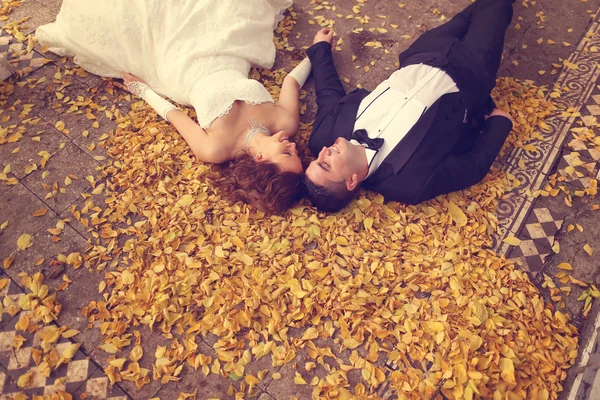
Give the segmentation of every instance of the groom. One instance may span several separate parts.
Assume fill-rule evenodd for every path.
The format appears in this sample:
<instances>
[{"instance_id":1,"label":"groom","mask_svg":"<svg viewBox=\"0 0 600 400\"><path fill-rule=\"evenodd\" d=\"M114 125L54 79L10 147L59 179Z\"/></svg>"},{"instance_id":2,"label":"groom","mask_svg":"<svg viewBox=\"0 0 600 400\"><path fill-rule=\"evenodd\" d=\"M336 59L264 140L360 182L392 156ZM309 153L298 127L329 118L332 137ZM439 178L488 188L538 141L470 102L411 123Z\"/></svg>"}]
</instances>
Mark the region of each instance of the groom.
<instances>
[{"instance_id":1,"label":"groom","mask_svg":"<svg viewBox=\"0 0 600 400\"><path fill-rule=\"evenodd\" d=\"M401 67L371 93L363 89L346 94L338 76L332 57L333 32L325 29L316 34L314 45L306 51L312 63L317 95L318 112L309 143L310 150L317 158L307 167L305 180L307 193L313 204L323 211L335 212L347 205L354 197L361 185L380 193L390 200L411 204L417 204L443 194L463 189L475 184L484 178L512 128L512 120L508 114L496 108L490 96L500 64L506 31L512 19L512 0L477 0L446 24L425 33L400 56Z\"/></svg>"}]
</instances>

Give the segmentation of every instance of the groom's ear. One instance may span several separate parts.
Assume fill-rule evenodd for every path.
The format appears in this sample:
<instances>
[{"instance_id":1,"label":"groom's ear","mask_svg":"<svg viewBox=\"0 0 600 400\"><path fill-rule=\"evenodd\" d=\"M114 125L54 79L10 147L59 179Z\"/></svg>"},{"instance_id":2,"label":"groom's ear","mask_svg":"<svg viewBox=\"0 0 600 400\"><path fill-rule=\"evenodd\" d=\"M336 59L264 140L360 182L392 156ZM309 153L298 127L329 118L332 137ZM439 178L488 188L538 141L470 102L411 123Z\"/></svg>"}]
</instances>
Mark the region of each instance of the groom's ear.
<instances>
[{"instance_id":1,"label":"groom's ear","mask_svg":"<svg viewBox=\"0 0 600 400\"><path fill-rule=\"evenodd\" d=\"M359 183L357 174L353 174L346 178L346 187L348 191L352 191L355 190Z\"/></svg>"}]
</instances>

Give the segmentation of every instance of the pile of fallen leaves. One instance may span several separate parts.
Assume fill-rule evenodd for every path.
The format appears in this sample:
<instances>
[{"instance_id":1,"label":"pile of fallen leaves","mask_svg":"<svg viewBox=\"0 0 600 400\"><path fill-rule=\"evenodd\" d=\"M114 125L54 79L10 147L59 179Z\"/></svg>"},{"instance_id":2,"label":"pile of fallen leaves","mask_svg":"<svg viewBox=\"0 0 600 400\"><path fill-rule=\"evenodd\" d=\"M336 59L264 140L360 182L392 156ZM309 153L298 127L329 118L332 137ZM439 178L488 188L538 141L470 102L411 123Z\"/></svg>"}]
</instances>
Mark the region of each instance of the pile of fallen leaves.
<instances>
[{"instance_id":1,"label":"pile of fallen leaves","mask_svg":"<svg viewBox=\"0 0 600 400\"><path fill-rule=\"evenodd\" d=\"M306 383L299 367L295 383L314 385L313 397L344 398L372 393L386 380L383 363L390 361L401 367L386 378L403 398L424 398L439 391L449 398L493 397L556 398L567 370L577 355L577 333L564 314L547 305L527 275L490 250L490 234L497 230L496 202L511 182L501 175L490 175L480 185L418 206L384 203L382 196L365 192L342 213L331 215L319 214L305 202L283 215L266 215L244 204L228 204L209 184L205 176L211 167L197 163L174 128L158 118L143 102L136 102L129 115L117 119L119 126L103 143L114 160L97 180L106 178L105 205L100 208L89 204L73 213L93 230L100 241L84 256L85 265L103 271L105 278L99 289L106 301L92 302L83 310L92 322L101 322L105 351L114 355L136 342L128 359L115 357L105 371L112 381L131 380L141 387L153 379L167 382L178 379L185 363L205 374L216 373L240 381L240 391L251 391L269 371L250 376L244 369L253 360L268 356L276 367L293 361L301 348L328 371L326 376ZM526 82L501 79L496 93L500 107L510 108L517 123L509 143L525 142L554 107L543 99L544 91ZM142 348L135 326L146 325L172 338L171 346L158 348L152 371L139 366ZM199 337L210 334L220 337L214 346L218 358L197 352ZM360 371L362 382L350 388L347 375L354 370ZM333 348L317 345L321 339L332 339ZM325 355L338 360L335 368L323 361ZM301 335L290 335L297 327Z\"/></svg>"}]
</instances>

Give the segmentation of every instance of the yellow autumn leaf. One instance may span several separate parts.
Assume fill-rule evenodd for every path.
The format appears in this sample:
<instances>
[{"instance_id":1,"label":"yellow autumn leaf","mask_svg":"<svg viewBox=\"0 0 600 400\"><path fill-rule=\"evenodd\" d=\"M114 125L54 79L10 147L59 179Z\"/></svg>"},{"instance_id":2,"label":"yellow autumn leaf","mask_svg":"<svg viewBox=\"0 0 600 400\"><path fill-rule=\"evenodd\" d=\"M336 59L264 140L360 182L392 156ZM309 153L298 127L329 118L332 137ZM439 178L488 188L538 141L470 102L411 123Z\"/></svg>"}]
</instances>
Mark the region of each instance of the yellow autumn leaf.
<instances>
[{"instance_id":1,"label":"yellow autumn leaf","mask_svg":"<svg viewBox=\"0 0 600 400\"><path fill-rule=\"evenodd\" d=\"M502 241L512 246L519 246L521 242L521 240L513 236L508 236Z\"/></svg>"},{"instance_id":2,"label":"yellow autumn leaf","mask_svg":"<svg viewBox=\"0 0 600 400\"><path fill-rule=\"evenodd\" d=\"M38 336L43 342L52 343L56 342L59 339L60 335L60 331L58 327L51 325L47 326L41 330L38 334Z\"/></svg>"},{"instance_id":3,"label":"yellow autumn leaf","mask_svg":"<svg viewBox=\"0 0 600 400\"><path fill-rule=\"evenodd\" d=\"M352 337L348 337L343 340L344 347L345 346L350 349L354 349L360 346L362 343L358 341L354 338Z\"/></svg>"},{"instance_id":4,"label":"yellow autumn leaf","mask_svg":"<svg viewBox=\"0 0 600 400\"><path fill-rule=\"evenodd\" d=\"M186 207L190 205L191 205L194 200L194 197L190 194L185 194L177 201L177 205L178 205L185 208Z\"/></svg>"},{"instance_id":5,"label":"yellow autumn leaf","mask_svg":"<svg viewBox=\"0 0 600 400\"><path fill-rule=\"evenodd\" d=\"M37 217L43 216L47 214L48 210L49 209L43 208L36 211L32 214L32 216Z\"/></svg>"},{"instance_id":6,"label":"yellow autumn leaf","mask_svg":"<svg viewBox=\"0 0 600 400\"><path fill-rule=\"evenodd\" d=\"M510 385L516 385L515 373L513 361L507 358L501 358L499 365L501 371L501 375L503 380Z\"/></svg>"},{"instance_id":7,"label":"yellow autumn leaf","mask_svg":"<svg viewBox=\"0 0 600 400\"><path fill-rule=\"evenodd\" d=\"M304 291L301 286L299 282L296 278L291 278L288 283L290 290L294 296L301 299L305 297L308 293L309 292Z\"/></svg>"},{"instance_id":8,"label":"yellow autumn leaf","mask_svg":"<svg viewBox=\"0 0 600 400\"><path fill-rule=\"evenodd\" d=\"M573 267L568 263L564 262L557 265L557 268L563 270L572 271L573 269Z\"/></svg>"},{"instance_id":9,"label":"yellow autumn leaf","mask_svg":"<svg viewBox=\"0 0 600 400\"><path fill-rule=\"evenodd\" d=\"M128 270L124 270L121 274L121 279L123 283L128 285L134 283L135 279L134 275L127 269Z\"/></svg>"},{"instance_id":10,"label":"yellow autumn leaf","mask_svg":"<svg viewBox=\"0 0 600 400\"><path fill-rule=\"evenodd\" d=\"M26 331L29 326L30 320L29 321L29 316L26 314L22 314L19 320L15 326L15 330L19 330Z\"/></svg>"},{"instance_id":11,"label":"yellow autumn leaf","mask_svg":"<svg viewBox=\"0 0 600 400\"><path fill-rule=\"evenodd\" d=\"M136 345L131 351L129 355L130 360L134 362L136 362L140 360L142 358L143 354L143 350L141 346L140 345Z\"/></svg>"},{"instance_id":12,"label":"yellow autumn leaf","mask_svg":"<svg viewBox=\"0 0 600 400\"><path fill-rule=\"evenodd\" d=\"M593 254L593 250L589 244L585 244L583 248L586 253L591 257Z\"/></svg>"},{"instance_id":13,"label":"yellow autumn leaf","mask_svg":"<svg viewBox=\"0 0 600 400\"><path fill-rule=\"evenodd\" d=\"M32 239L31 235L25 233L21 235L17 241L17 245L19 250L25 250L28 248L32 246Z\"/></svg>"},{"instance_id":14,"label":"yellow autumn leaf","mask_svg":"<svg viewBox=\"0 0 600 400\"><path fill-rule=\"evenodd\" d=\"M32 382L34 376L34 372L30 371L20 376L19 377L17 381L17 386L21 388L27 388Z\"/></svg>"},{"instance_id":15,"label":"yellow autumn leaf","mask_svg":"<svg viewBox=\"0 0 600 400\"><path fill-rule=\"evenodd\" d=\"M117 352L117 348L111 343L106 343L99 346L98 347L106 352L110 354L114 354Z\"/></svg>"},{"instance_id":16,"label":"yellow autumn leaf","mask_svg":"<svg viewBox=\"0 0 600 400\"><path fill-rule=\"evenodd\" d=\"M109 364L114 367L118 369L116 370L120 370L123 368L124 364L127 360L126 358L118 358L109 361Z\"/></svg>"},{"instance_id":17,"label":"yellow autumn leaf","mask_svg":"<svg viewBox=\"0 0 600 400\"><path fill-rule=\"evenodd\" d=\"M242 262L246 265L249 266L253 265L253 258L246 254L241 254L239 257Z\"/></svg>"},{"instance_id":18,"label":"yellow autumn leaf","mask_svg":"<svg viewBox=\"0 0 600 400\"><path fill-rule=\"evenodd\" d=\"M252 375L246 375L245 378L245 382L249 385L256 385L260 383L260 380L256 377Z\"/></svg>"},{"instance_id":19,"label":"yellow autumn leaf","mask_svg":"<svg viewBox=\"0 0 600 400\"><path fill-rule=\"evenodd\" d=\"M457 225L457 226L462 227L466 225L468 221L467 217L461 209L451 200L450 199L448 206L448 210L454 222L455 221Z\"/></svg>"},{"instance_id":20,"label":"yellow autumn leaf","mask_svg":"<svg viewBox=\"0 0 600 400\"><path fill-rule=\"evenodd\" d=\"M297 372L295 372L294 383L297 385L304 385L308 384L306 382L301 375Z\"/></svg>"},{"instance_id":21,"label":"yellow autumn leaf","mask_svg":"<svg viewBox=\"0 0 600 400\"><path fill-rule=\"evenodd\" d=\"M63 358L69 360L73 358L75 356L81 345L80 343L73 343L63 350L62 355Z\"/></svg>"},{"instance_id":22,"label":"yellow autumn leaf","mask_svg":"<svg viewBox=\"0 0 600 400\"><path fill-rule=\"evenodd\" d=\"M73 329L68 329L61 334L62 337L68 339L73 337L79 334L80 332L80 331Z\"/></svg>"},{"instance_id":23,"label":"yellow autumn leaf","mask_svg":"<svg viewBox=\"0 0 600 400\"><path fill-rule=\"evenodd\" d=\"M27 340L26 338L21 335L15 335L12 342L12 346L17 350L20 349Z\"/></svg>"}]
</instances>

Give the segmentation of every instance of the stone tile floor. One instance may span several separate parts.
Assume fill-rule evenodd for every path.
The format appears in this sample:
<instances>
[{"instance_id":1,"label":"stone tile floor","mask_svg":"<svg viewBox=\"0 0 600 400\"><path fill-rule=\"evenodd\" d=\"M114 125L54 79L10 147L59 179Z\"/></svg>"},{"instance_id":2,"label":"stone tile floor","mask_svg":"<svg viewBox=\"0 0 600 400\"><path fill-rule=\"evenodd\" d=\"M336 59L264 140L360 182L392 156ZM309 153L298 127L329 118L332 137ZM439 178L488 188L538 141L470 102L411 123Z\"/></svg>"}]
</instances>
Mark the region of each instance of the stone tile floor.
<instances>
[{"instance_id":1,"label":"stone tile floor","mask_svg":"<svg viewBox=\"0 0 600 400\"><path fill-rule=\"evenodd\" d=\"M48 98L56 89L51 83L56 73L75 68L68 60L60 60L36 47L35 51L23 54L24 45L3 30L0 39L0 53L8 55L12 70L11 82L25 82L12 97L24 100L13 109L2 109L0 126L6 128L29 109L22 104L34 104L30 119L42 118L37 124L22 128L22 134L33 139L20 144L20 153L14 153L16 145L0 145L0 168L11 165L9 177L16 181L15 185L0 184L0 222L10 220L10 227L0 234L0 259L15 255L13 264L3 275L9 282L0 292L3 304L16 303L23 294L16 274L41 269L49 279L46 283L53 289L60 288L66 276L72 283L57 295L63 309L58 323L83 332L75 338L82 345L74 359L49 378L35 377L35 385L27 391L28 395L49 393L59 387L78 397L85 392L91 398L175 398L180 391L189 393L197 389L199 398L228 398L229 380L212 375L204 381L185 368L179 384L154 382L140 390L128 382L110 386L103 370L107 360L97 348L101 339L97 329L88 329L87 319L81 315L81 308L94 298L101 277L80 269L57 270L51 261L58 255L84 250L90 234L79 221L67 221L59 242L53 242L51 231L71 216L71 205L102 204L101 195L92 195L92 190L102 184L86 180L101 164L105 155L96 142L117 125L107 115L93 121L82 114L64 114L65 110L50 108ZM566 119L556 115L548 121L549 131L541 134L547 138L539 153L526 155L531 162L523 172L515 161L524 154L513 154L500 167L523 178L523 185L507 195L499 211L506 235L512 234L522 239L520 247L510 248L497 239L497 251L522 261L523 265L541 285L544 273L554 273L556 264L567 261L578 267L574 275L578 279L600 283L600 268L580 250L585 241L600 252L600 243L594 236L599 217L589 208L598 201L584 201L576 197L529 197L524 193L544 187L549 175L557 174L573 192L591 187L597 179L599 154L597 149L579 143L571 129L580 126L596 127L600 108L597 55L588 51L600 41L595 21L600 0L574 1L541 0L537 1L516 1L514 21L507 36L505 56L500 75L534 80L538 85L552 85L555 81L572 89L571 95L557 100L580 110L581 116ZM289 39L300 48L309 44L318 23L334 21L334 29L346 42L334 56L348 90L358 84L371 90L394 69L398 54L421 33L442 23L442 17L449 19L468 4L468 0L407 0L404 9L395 1L343 1L315 2L302 0L294 2L299 21L293 31L300 35ZM10 315L6 306L0 324L0 395L18 392L16 381L30 363L33 346L10 351L20 314ZM261 399L310 398L310 390L289 384L294 378L294 367L288 364L279 370L283 379L262 381L256 394ZM6 23L30 16L25 33L54 19L60 7L61 0L29 0L15 10ZM599 353L594 322L585 325L577 293L565 298L567 310L577 319L584 332L581 347L589 352L582 351L581 365L596 362ZM595 366L567 378L567 388L572 384L574 389L563 394L569 398L593 398L599 384ZM70 97L92 98L104 81L80 71L64 78ZM361 5L360 14L372 17L368 27L376 27L384 21L400 27L385 33L366 30L353 34L353 29L366 25L355 19L345 19L355 5ZM21 254L15 252L17 239L23 232L35 233L36 251ZM116 98L94 98L112 113L127 110ZM29 171L25 168L33 161L38 161L42 150L49 153L46 169ZM161 334L153 333L144 342L145 351L151 355L161 342ZM567 235L567 226L577 222L584 228L579 236ZM577 72L562 67L566 58L585 67ZM363 48L366 41L381 41L383 49ZM378 395L391 399L396 395L384 385ZM316 110L309 100L304 118L308 121ZM45 208L49 210L44 216L32 217L33 212ZM564 250L555 255L552 249L557 240ZM280 56L277 67L287 65L289 58ZM205 354L212 354L211 341L207 339ZM588 320L593 322L598 308L596 303ZM268 364L252 366L258 370L270 368ZM56 129L58 121L63 121L66 128ZM49 187L50 182L61 182L58 188Z\"/></svg>"}]
</instances>

